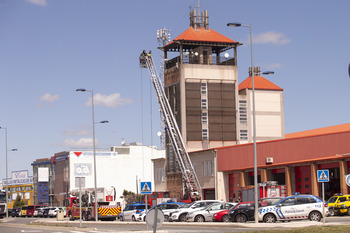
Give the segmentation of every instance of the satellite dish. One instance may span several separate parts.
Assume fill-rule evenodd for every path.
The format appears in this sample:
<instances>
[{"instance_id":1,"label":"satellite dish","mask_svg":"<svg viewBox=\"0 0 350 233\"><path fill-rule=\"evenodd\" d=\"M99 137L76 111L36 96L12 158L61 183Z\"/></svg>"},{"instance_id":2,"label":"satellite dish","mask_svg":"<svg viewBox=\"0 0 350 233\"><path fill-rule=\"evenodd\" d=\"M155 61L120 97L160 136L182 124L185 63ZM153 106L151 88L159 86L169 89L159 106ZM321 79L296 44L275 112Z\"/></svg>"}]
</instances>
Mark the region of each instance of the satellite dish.
<instances>
[{"instance_id":1,"label":"satellite dish","mask_svg":"<svg viewBox=\"0 0 350 233\"><path fill-rule=\"evenodd\" d=\"M158 135L160 137L162 134L159 130L157 133L157 137Z\"/></svg>"},{"instance_id":2,"label":"satellite dish","mask_svg":"<svg viewBox=\"0 0 350 233\"><path fill-rule=\"evenodd\" d=\"M227 53L224 54L224 55L226 59L229 58L229 54Z\"/></svg>"},{"instance_id":3,"label":"satellite dish","mask_svg":"<svg viewBox=\"0 0 350 233\"><path fill-rule=\"evenodd\" d=\"M198 52L195 52L195 56L198 56Z\"/></svg>"}]
</instances>

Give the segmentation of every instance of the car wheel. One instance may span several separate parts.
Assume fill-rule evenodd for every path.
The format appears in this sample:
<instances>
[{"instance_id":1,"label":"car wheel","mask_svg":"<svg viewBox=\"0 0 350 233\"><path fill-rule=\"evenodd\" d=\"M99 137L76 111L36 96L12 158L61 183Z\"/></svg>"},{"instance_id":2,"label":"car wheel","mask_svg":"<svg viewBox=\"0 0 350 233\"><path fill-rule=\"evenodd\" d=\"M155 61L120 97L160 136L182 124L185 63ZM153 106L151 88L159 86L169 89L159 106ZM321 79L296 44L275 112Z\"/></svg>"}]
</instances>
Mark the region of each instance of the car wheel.
<instances>
[{"instance_id":1,"label":"car wheel","mask_svg":"<svg viewBox=\"0 0 350 233\"><path fill-rule=\"evenodd\" d=\"M197 222L205 222L205 220L203 216L201 215L199 215L195 217L194 221Z\"/></svg>"},{"instance_id":2,"label":"car wheel","mask_svg":"<svg viewBox=\"0 0 350 233\"><path fill-rule=\"evenodd\" d=\"M224 215L221 220L223 221L221 222L230 222L230 217L228 215Z\"/></svg>"},{"instance_id":3,"label":"car wheel","mask_svg":"<svg viewBox=\"0 0 350 233\"><path fill-rule=\"evenodd\" d=\"M272 214L269 214L265 215L263 219L265 223L275 223L276 221L276 217Z\"/></svg>"},{"instance_id":4,"label":"car wheel","mask_svg":"<svg viewBox=\"0 0 350 233\"><path fill-rule=\"evenodd\" d=\"M318 212L314 211L309 214L309 219L312 221L321 221L322 215Z\"/></svg>"},{"instance_id":5,"label":"car wheel","mask_svg":"<svg viewBox=\"0 0 350 233\"><path fill-rule=\"evenodd\" d=\"M164 217L164 222L169 222L169 217L170 216L166 215Z\"/></svg>"},{"instance_id":6,"label":"car wheel","mask_svg":"<svg viewBox=\"0 0 350 233\"><path fill-rule=\"evenodd\" d=\"M132 221L136 221L135 216L132 216Z\"/></svg>"},{"instance_id":7,"label":"car wheel","mask_svg":"<svg viewBox=\"0 0 350 233\"><path fill-rule=\"evenodd\" d=\"M347 209L347 213L350 217L350 208Z\"/></svg>"},{"instance_id":8,"label":"car wheel","mask_svg":"<svg viewBox=\"0 0 350 233\"><path fill-rule=\"evenodd\" d=\"M247 219L246 215L242 214L238 214L235 219L237 223L238 222L240 223L244 223L248 220Z\"/></svg>"},{"instance_id":9,"label":"car wheel","mask_svg":"<svg viewBox=\"0 0 350 233\"><path fill-rule=\"evenodd\" d=\"M185 222L187 220L186 217L187 214L185 213L186 214L181 214L179 217L179 221L181 222Z\"/></svg>"},{"instance_id":10,"label":"car wheel","mask_svg":"<svg viewBox=\"0 0 350 233\"><path fill-rule=\"evenodd\" d=\"M334 209L335 208L331 207L329 209L329 214L330 216L334 216L335 212L334 213ZM348 212L349 213L349 209ZM349 215L350 215L350 214L349 214Z\"/></svg>"}]
</instances>

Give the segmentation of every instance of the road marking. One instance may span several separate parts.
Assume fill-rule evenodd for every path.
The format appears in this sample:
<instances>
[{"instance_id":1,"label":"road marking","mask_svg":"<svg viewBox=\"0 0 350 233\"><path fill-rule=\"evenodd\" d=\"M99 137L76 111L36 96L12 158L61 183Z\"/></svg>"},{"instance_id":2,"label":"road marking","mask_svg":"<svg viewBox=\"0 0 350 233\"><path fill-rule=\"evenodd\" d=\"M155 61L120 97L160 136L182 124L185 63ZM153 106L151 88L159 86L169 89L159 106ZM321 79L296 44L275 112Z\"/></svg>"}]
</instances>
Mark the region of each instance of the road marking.
<instances>
[{"instance_id":1,"label":"road marking","mask_svg":"<svg viewBox=\"0 0 350 233\"><path fill-rule=\"evenodd\" d=\"M42 232L42 230L21 230L21 232Z\"/></svg>"}]
</instances>

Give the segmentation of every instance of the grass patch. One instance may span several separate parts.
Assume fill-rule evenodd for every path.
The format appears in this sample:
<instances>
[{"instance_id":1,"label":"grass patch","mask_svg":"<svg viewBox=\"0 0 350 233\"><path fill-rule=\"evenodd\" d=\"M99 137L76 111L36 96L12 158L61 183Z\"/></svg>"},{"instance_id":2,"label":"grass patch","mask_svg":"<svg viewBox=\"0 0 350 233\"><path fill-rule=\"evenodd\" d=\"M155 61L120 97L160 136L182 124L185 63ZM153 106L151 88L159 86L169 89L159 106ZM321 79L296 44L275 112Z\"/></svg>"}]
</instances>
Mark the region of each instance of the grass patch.
<instances>
[{"instance_id":1,"label":"grass patch","mask_svg":"<svg viewBox=\"0 0 350 233\"><path fill-rule=\"evenodd\" d=\"M339 232L350 232L350 225L335 225L331 226L327 225L329 226L316 226L299 228L291 229L271 230L251 231L248 232L253 233L261 232L265 233L281 233L283 230L283 233L320 233Z\"/></svg>"}]
</instances>

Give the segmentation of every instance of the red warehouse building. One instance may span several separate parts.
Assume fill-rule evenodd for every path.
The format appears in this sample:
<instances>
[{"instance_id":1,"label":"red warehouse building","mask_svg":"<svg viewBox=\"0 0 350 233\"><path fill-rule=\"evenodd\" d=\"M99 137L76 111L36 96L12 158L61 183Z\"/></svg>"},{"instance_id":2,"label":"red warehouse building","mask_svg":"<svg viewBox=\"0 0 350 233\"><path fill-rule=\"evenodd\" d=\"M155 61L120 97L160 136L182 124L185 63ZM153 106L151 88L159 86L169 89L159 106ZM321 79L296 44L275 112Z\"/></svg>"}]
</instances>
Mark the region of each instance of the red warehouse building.
<instances>
[{"instance_id":1,"label":"red warehouse building","mask_svg":"<svg viewBox=\"0 0 350 233\"><path fill-rule=\"evenodd\" d=\"M286 185L287 189L287 195L291 195L294 192L299 192L305 194L321 195L321 187L317 179L317 170L329 169L330 182L325 183L325 187L326 199L336 192L349 193L349 188L345 181L345 175L349 174L350 162L350 124L339 125L285 135L287 136L283 139L260 142L257 143L257 154L258 182L277 181L279 185ZM239 190L243 187L254 185L254 158L253 143L239 145L215 148L217 164L216 194L218 199L228 200L230 199L237 200Z\"/></svg>"}]
</instances>

